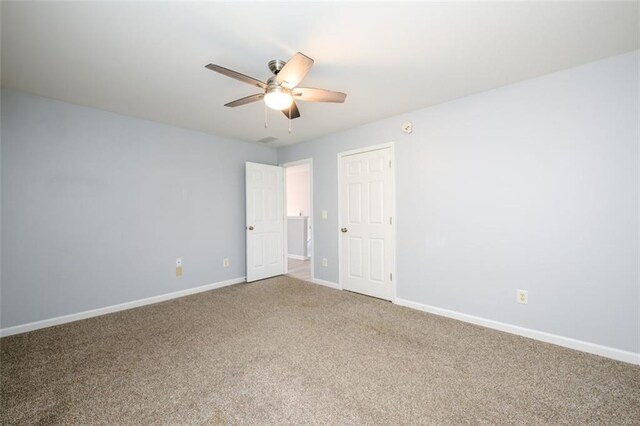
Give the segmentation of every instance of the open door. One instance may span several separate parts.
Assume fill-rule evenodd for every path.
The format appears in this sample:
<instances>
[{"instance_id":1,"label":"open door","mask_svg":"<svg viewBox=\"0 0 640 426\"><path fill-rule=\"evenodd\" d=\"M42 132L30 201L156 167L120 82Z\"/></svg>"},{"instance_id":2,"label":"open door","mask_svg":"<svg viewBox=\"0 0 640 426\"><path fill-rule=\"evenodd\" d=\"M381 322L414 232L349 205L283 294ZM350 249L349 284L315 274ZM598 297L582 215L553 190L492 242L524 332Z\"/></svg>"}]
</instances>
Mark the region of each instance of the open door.
<instances>
[{"instance_id":1,"label":"open door","mask_svg":"<svg viewBox=\"0 0 640 426\"><path fill-rule=\"evenodd\" d=\"M246 281L250 282L284 274L284 191L283 168L276 166L247 162L246 167Z\"/></svg>"}]
</instances>

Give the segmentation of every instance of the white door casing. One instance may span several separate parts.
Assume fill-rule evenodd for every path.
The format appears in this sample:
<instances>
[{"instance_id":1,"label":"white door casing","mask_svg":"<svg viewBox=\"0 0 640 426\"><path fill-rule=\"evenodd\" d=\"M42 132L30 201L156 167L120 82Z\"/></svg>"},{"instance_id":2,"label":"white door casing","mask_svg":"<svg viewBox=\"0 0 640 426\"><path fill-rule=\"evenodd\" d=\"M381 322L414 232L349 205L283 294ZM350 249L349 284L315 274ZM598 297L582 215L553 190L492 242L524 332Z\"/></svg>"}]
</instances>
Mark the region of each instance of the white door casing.
<instances>
[{"instance_id":1,"label":"white door casing","mask_svg":"<svg viewBox=\"0 0 640 426\"><path fill-rule=\"evenodd\" d=\"M284 274L285 255L284 250L284 185L283 168L276 166L247 162L246 169L246 281L250 282Z\"/></svg>"},{"instance_id":2,"label":"white door casing","mask_svg":"<svg viewBox=\"0 0 640 426\"><path fill-rule=\"evenodd\" d=\"M395 296L395 287L392 281L395 236L393 220L393 211L394 189L391 158L392 154L391 146L384 148L350 154L344 152L340 157L340 280L343 289L360 293L387 300L393 300Z\"/></svg>"}]
</instances>

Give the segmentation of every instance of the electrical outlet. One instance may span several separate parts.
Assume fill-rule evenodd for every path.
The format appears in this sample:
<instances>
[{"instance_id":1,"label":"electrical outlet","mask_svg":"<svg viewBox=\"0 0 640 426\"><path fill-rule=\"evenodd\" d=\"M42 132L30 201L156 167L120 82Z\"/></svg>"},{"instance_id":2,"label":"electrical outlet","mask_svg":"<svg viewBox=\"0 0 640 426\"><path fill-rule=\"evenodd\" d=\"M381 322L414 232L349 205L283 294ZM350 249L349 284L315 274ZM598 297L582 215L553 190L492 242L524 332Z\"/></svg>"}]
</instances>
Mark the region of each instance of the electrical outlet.
<instances>
[{"instance_id":1,"label":"electrical outlet","mask_svg":"<svg viewBox=\"0 0 640 426\"><path fill-rule=\"evenodd\" d=\"M517 292L517 303L524 304L528 304L528 291L518 289Z\"/></svg>"},{"instance_id":2,"label":"electrical outlet","mask_svg":"<svg viewBox=\"0 0 640 426\"><path fill-rule=\"evenodd\" d=\"M324 267L328 267L328 259L326 258L322 258L322 266Z\"/></svg>"},{"instance_id":3,"label":"electrical outlet","mask_svg":"<svg viewBox=\"0 0 640 426\"><path fill-rule=\"evenodd\" d=\"M327 219L328 215L327 211L326 210L322 210L321 215L322 219Z\"/></svg>"},{"instance_id":4,"label":"electrical outlet","mask_svg":"<svg viewBox=\"0 0 640 426\"><path fill-rule=\"evenodd\" d=\"M177 258L176 261L176 267L181 267L182 265L182 260L181 258Z\"/></svg>"},{"instance_id":5,"label":"electrical outlet","mask_svg":"<svg viewBox=\"0 0 640 426\"><path fill-rule=\"evenodd\" d=\"M177 277L182 276L183 273L182 260L181 258L176 258L176 275Z\"/></svg>"},{"instance_id":6,"label":"electrical outlet","mask_svg":"<svg viewBox=\"0 0 640 426\"><path fill-rule=\"evenodd\" d=\"M229 267L230 263L229 264L229 260L228 258L224 258L223 261L223 267Z\"/></svg>"}]
</instances>

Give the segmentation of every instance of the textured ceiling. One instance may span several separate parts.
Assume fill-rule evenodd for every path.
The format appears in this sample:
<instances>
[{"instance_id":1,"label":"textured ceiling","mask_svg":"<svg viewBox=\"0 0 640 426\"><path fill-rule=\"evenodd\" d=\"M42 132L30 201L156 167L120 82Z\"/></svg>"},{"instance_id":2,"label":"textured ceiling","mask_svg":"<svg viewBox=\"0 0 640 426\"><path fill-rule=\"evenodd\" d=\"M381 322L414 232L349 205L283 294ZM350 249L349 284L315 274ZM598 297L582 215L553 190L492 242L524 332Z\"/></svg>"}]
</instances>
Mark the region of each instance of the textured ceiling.
<instances>
[{"instance_id":1,"label":"textured ceiling","mask_svg":"<svg viewBox=\"0 0 640 426\"><path fill-rule=\"evenodd\" d=\"M86 2L2 2L1 76L3 86L47 97L247 141L255 141L270 136L279 138L270 145L290 144L354 126L632 50L638 49L639 15L637 2L463 3L333 3L290 3ZM299 50L317 61L302 86L326 88L348 93L346 104L299 104L302 117L293 122L293 132L288 135L286 118L279 112L269 111L269 128L264 128L264 108L261 102L233 109L222 107L227 102L257 92L255 88L204 69L204 65L213 62L263 80L269 78L268 61L275 58L286 59Z\"/></svg>"}]
</instances>

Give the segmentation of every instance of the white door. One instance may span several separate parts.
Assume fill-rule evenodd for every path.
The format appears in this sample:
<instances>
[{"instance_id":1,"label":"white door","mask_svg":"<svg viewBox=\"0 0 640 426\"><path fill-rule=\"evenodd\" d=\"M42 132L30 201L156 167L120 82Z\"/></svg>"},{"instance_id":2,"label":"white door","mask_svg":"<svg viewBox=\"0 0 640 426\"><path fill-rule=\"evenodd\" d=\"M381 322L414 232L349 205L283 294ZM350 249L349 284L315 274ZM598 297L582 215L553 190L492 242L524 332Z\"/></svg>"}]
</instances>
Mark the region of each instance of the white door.
<instances>
[{"instance_id":1,"label":"white door","mask_svg":"<svg viewBox=\"0 0 640 426\"><path fill-rule=\"evenodd\" d=\"M388 300L393 300L392 271L392 262L394 238L392 220L393 184L391 169L391 147L355 154L341 156L340 179L341 198L340 219L341 254L340 259L341 282L344 289Z\"/></svg>"},{"instance_id":2,"label":"white door","mask_svg":"<svg viewBox=\"0 0 640 426\"><path fill-rule=\"evenodd\" d=\"M284 274L284 200L283 195L284 189L283 168L275 166L246 162L246 281L250 282L278 275Z\"/></svg>"}]
</instances>

